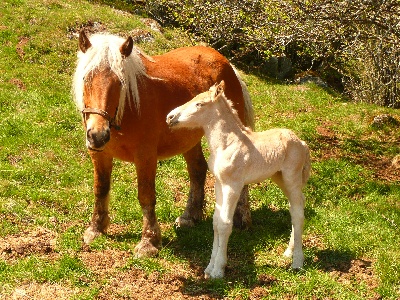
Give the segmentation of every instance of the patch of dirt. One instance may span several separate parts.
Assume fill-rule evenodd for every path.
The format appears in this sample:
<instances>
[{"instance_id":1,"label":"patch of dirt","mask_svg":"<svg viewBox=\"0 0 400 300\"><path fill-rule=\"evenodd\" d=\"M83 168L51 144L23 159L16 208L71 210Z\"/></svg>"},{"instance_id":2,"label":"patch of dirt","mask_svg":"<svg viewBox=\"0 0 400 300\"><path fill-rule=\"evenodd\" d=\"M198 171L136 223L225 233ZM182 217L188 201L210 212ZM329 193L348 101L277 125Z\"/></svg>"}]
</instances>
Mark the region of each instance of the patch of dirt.
<instances>
[{"instance_id":1,"label":"patch of dirt","mask_svg":"<svg viewBox=\"0 0 400 300\"><path fill-rule=\"evenodd\" d=\"M370 295L375 295L379 299L379 294L373 291L379 286L379 282L373 271L372 262L367 260L361 259L355 259L347 263L343 263L342 265L336 266L336 268L332 270L327 270L331 276L337 281L345 285L360 285L364 283Z\"/></svg>"},{"instance_id":2,"label":"patch of dirt","mask_svg":"<svg viewBox=\"0 0 400 300\"><path fill-rule=\"evenodd\" d=\"M166 274L162 275L158 272L154 272L148 275L142 271L136 269L132 269L125 272L119 272L114 278L110 279L109 283L106 289L102 289L96 299L101 299L105 300L112 299L161 299L204 299L202 300L215 299L211 296L207 295L196 295L196 292L189 294L182 290L185 286L188 279L177 272L174 274Z\"/></svg>"},{"instance_id":3,"label":"patch of dirt","mask_svg":"<svg viewBox=\"0 0 400 300\"><path fill-rule=\"evenodd\" d=\"M0 258L7 260L11 260L27 256L33 254L44 254L48 255L54 252L56 242L57 234L47 229L40 227L32 229L16 234L7 236L3 238L0 238Z\"/></svg>"},{"instance_id":4,"label":"patch of dirt","mask_svg":"<svg viewBox=\"0 0 400 300\"><path fill-rule=\"evenodd\" d=\"M22 285L15 289L11 295L11 299L15 300L35 299L40 300L51 300L55 299L59 300L70 299L75 298L79 293L79 288L72 288L58 284L42 283L44 284L34 282L32 283ZM10 298L4 298L0 294L0 299L10 299Z\"/></svg>"},{"instance_id":5,"label":"patch of dirt","mask_svg":"<svg viewBox=\"0 0 400 300\"><path fill-rule=\"evenodd\" d=\"M378 156L371 152L367 151L361 151L363 149L360 149L360 153L352 153L350 158L356 163L361 165L373 171L376 179L388 181L400 181L400 168L395 157L391 158L383 156ZM318 160L325 160L333 158L340 158L344 156L341 145L344 138L339 136L330 128L331 124L325 123L315 128L319 136L316 143L321 151L319 156L314 158Z\"/></svg>"},{"instance_id":6,"label":"patch of dirt","mask_svg":"<svg viewBox=\"0 0 400 300\"><path fill-rule=\"evenodd\" d=\"M24 49L25 45L29 42L29 38L25 37L20 37L19 41L16 47L16 49L17 53L21 60L22 59L23 59L25 54Z\"/></svg>"},{"instance_id":7,"label":"patch of dirt","mask_svg":"<svg viewBox=\"0 0 400 300\"><path fill-rule=\"evenodd\" d=\"M189 281L194 279L202 281L203 272L194 268L188 268L179 264L169 265L168 268L174 269L174 273L167 273L153 272L149 274L139 269L132 268L128 269L124 269L127 265L128 259L132 258L132 253L122 250L111 249L100 251L89 251L81 253L79 257L88 269L101 278L108 282L100 288L99 294L95 299L188 299L215 299L211 296L197 292L186 292L185 287ZM162 264L171 264L165 261L160 258L159 261Z\"/></svg>"},{"instance_id":8,"label":"patch of dirt","mask_svg":"<svg viewBox=\"0 0 400 300\"><path fill-rule=\"evenodd\" d=\"M92 34L106 31L107 27L103 24L101 22L97 22L89 20L85 23L76 23L76 25L77 26L68 28L68 33L67 35L69 39L78 38L79 34L81 30L85 30L86 33Z\"/></svg>"},{"instance_id":9,"label":"patch of dirt","mask_svg":"<svg viewBox=\"0 0 400 300\"><path fill-rule=\"evenodd\" d=\"M83 252L79 254L79 257L88 269L89 269L94 273L101 276L105 275L109 275L115 272L118 268L122 268L126 265L127 261L133 255L129 252L120 250L110 249L111 250L97 251L93 251Z\"/></svg>"},{"instance_id":10,"label":"patch of dirt","mask_svg":"<svg viewBox=\"0 0 400 300\"><path fill-rule=\"evenodd\" d=\"M15 85L18 89L22 90L26 90L26 86L25 85L22 81L22 80L15 78L13 78L9 80L9 83Z\"/></svg>"}]
</instances>

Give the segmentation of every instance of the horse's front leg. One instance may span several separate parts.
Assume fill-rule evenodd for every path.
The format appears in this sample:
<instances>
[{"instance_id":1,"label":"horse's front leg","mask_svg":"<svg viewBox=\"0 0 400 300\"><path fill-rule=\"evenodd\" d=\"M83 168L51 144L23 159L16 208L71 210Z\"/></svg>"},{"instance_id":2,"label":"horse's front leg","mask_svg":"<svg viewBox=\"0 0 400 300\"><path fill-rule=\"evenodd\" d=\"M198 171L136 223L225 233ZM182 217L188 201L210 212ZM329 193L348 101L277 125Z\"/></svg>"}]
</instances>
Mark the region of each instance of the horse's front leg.
<instances>
[{"instance_id":1,"label":"horse's front leg","mask_svg":"<svg viewBox=\"0 0 400 300\"><path fill-rule=\"evenodd\" d=\"M218 236L217 240L214 238L213 252L210 263L213 261L213 267L211 271L206 269L205 278L220 278L224 277L225 269L227 262L227 248L230 235L232 231L233 221L233 217L240 195L243 185L230 184L226 185L220 183L216 183L216 191L217 189L217 185L220 184L222 199L217 199L216 208L216 212L219 216L217 219L216 229L214 229L214 233L217 232Z\"/></svg>"},{"instance_id":2,"label":"horse's front leg","mask_svg":"<svg viewBox=\"0 0 400 300\"><path fill-rule=\"evenodd\" d=\"M207 164L202 151L201 143L199 142L197 145L187 152L183 154L186 162L190 180L190 190L188 199L186 207L184 212L181 216L177 218L175 222L177 226L185 226L190 227L194 226L195 222L199 221L203 218L204 196L204 187L207 169L208 169Z\"/></svg>"},{"instance_id":3,"label":"horse's front leg","mask_svg":"<svg viewBox=\"0 0 400 300\"><path fill-rule=\"evenodd\" d=\"M162 244L161 235L161 231L156 217L155 210L156 199L155 194L155 182L157 162L157 157L152 157L136 163L136 168L138 184L138 196L143 215L143 225L141 241L139 243L135 248L136 257L150 257L156 255Z\"/></svg>"},{"instance_id":4,"label":"horse's front leg","mask_svg":"<svg viewBox=\"0 0 400 300\"><path fill-rule=\"evenodd\" d=\"M94 168L94 192L95 198L94 209L90 226L86 230L84 234L84 242L87 244L91 243L96 237L107 231L110 222L109 213L109 196L113 158L103 153L94 152L90 152Z\"/></svg>"}]
</instances>

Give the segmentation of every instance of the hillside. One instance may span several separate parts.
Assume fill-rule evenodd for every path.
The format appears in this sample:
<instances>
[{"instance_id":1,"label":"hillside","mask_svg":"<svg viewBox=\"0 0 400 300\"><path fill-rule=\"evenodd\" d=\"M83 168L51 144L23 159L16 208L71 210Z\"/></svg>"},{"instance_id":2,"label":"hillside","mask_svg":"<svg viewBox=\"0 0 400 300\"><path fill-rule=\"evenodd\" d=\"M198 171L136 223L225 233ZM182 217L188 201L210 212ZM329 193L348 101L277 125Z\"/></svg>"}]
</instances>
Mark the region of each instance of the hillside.
<instances>
[{"instance_id":1,"label":"hillside","mask_svg":"<svg viewBox=\"0 0 400 300\"><path fill-rule=\"evenodd\" d=\"M226 280L203 280L203 273L209 259L212 244L213 178L208 175L206 190L207 206L204 220L191 229L174 227L174 221L183 211L190 186L183 157L179 156L159 163L157 178L157 215L162 229L163 247L156 258L136 259L133 254L134 246L141 240L142 214L137 198L135 166L118 160L114 162L110 231L89 246L83 246L82 235L90 220L93 207L93 168L86 148L80 114L77 110L71 96L71 81L75 67L79 29L86 28L89 33L104 31L124 36L132 35L141 49L150 55L161 54L175 48L192 44L189 35L176 29L155 27L151 21L142 16L91 1L53 0L2 0L0 7L0 299L291 299L400 299L400 254L398 250L400 218L400 111L361 103L351 103L340 94L312 82L301 84L287 84L272 79L263 74L240 70L251 94L256 118L256 131L279 126L290 128L309 144L312 154L312 176L305 190L307 200L304 236L305 267L297 273L290 270L290 261L282 256L290 234L290 218L285 197L270 181L250 186L253 227L246 231L234 230L229 243Z\"/></svg>"}]
</instances>

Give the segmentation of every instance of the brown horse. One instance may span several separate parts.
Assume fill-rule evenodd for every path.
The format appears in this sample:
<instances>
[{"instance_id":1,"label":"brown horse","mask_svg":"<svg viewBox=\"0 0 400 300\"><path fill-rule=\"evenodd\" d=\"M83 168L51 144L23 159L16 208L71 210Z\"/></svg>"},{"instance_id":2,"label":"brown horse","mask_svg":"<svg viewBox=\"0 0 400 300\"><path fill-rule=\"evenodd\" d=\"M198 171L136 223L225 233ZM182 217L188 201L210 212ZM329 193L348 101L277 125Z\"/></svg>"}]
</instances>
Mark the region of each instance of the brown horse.
<instances>
[{"instance_id":1,"label":"brown horse","mask_svg":"<svg viewBox=\"0 0 400 300\"><path fill-rule=\"evenodd\" d=\"M182 153L187 163L190 181L189 199L184 214L176 220L179 225L191 225L202 218L204 198L204 187L207 165L201 147L200 140L204 133L201 129L192 130L184 129L171 131L165 121L168 112L191 99L196 95L207 90L216 82L223 80L227 83L227 94L245 125L252 126L253 111L246 87L226 58L211 48L198 46L177 49L162 55L149 57L136 48L131 37L124 39L120 37L106 34L95 34L89 39L82 30L79 37L78 61L73 83L73 92L76 103L83 115L83 120L86 131L86 144L94 166L94 189L95 201L94 210L90 225L84 233L84 242L88 244L101 233L105 233L109 225L109 196L113 158L135 163L138 185L138 196L143 214L143 228L141 242L134 248L137 256L151 256L156 254L161 245L161 234L155 212L155 181L157 161ZM247 201L247 194L243 191L235 223L246 226L251 221Z\"/></svg>"}]
</instances>

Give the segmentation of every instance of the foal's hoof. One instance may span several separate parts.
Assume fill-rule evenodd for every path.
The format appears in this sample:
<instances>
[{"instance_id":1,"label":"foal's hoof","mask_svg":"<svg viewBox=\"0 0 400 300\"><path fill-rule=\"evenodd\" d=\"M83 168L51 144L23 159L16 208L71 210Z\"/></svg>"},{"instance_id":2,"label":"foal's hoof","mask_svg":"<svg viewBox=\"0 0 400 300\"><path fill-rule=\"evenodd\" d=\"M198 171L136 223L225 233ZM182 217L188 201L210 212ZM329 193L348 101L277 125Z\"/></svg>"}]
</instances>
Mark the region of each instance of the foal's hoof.
<instances>
[{"instance_id":1,"label":"foal's hoof","mask_svg":"<svg viewBox=\"0 0 400 300\"><path fill-rule=\"evenodd\" d=\"M194 227L195 223L193 219L191 218L186 218L182 216L179 216L175 221L176 228L177 227Z\"/></svg>"},{"instance_id":2,"label":"foal's hoof","mask_svg":"<svg viewBox=\"0 0 400 300\"><path fill-rule=\"evenodd\" d=\"M208 280L209 279L219 279L224 277L224 271L222 270L212 270L209 274L206 270L204 277L204 278Z\"/></svg>"},{"instance_id":3,"label":"foal's hoof","mask_svg":"<svg viewBox=\"0 0 400 300\"><path fill-rule=\"evenodd\" d=\"M152 244L149 240L141 240L139 244L135 247L134 251L137 258L141 258L152 257L156 256L158 253L159 249Z\"/></svg>"},{"instance_id":4,"label":"foal's hoof","mask_svg":"<svg viewBox=\"0 0 400 300\"><path fill-rule=\"evenodd\" d=\"M92 226L89 226L86 230L83 237L84 243L88 245L96 238L102 234L100 231L96 230L93 229Z\"/></svg>"}]
</instances>

